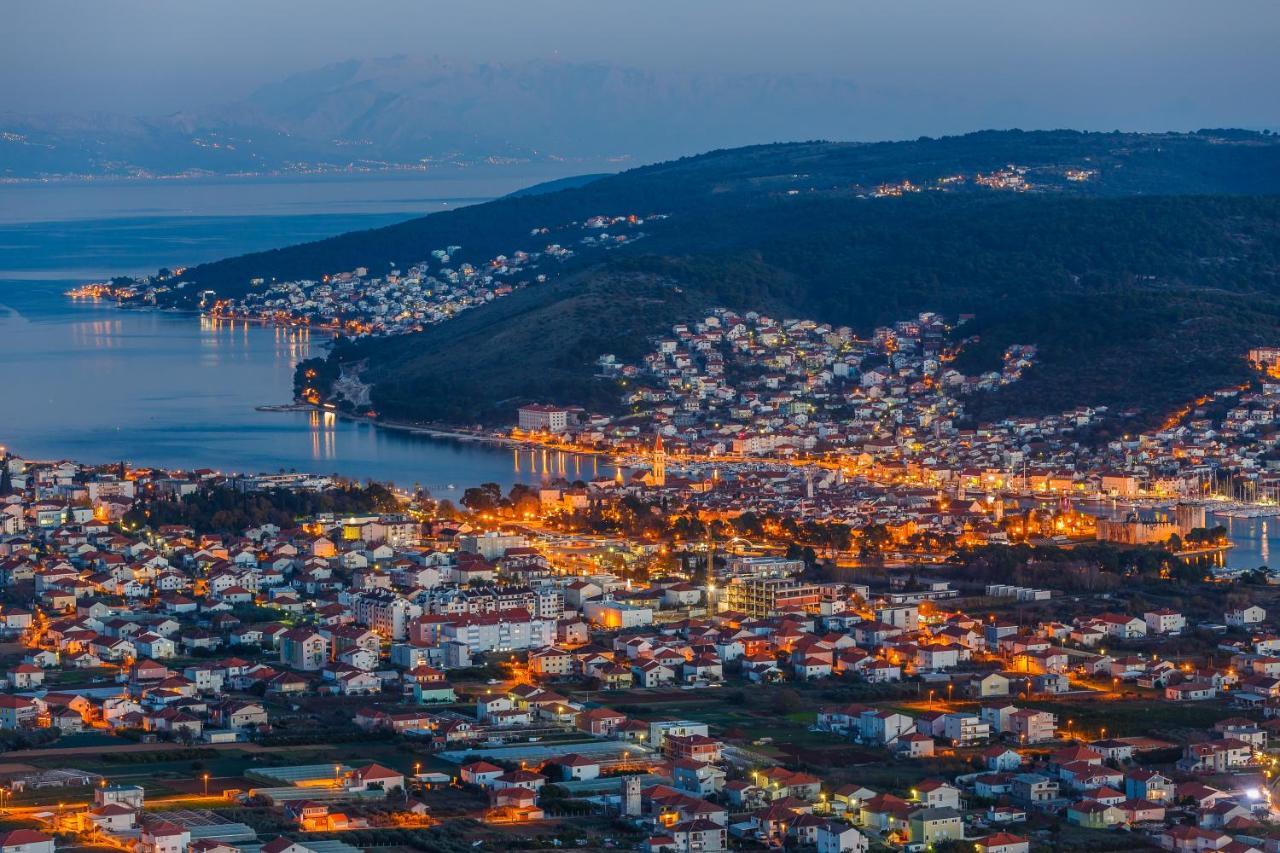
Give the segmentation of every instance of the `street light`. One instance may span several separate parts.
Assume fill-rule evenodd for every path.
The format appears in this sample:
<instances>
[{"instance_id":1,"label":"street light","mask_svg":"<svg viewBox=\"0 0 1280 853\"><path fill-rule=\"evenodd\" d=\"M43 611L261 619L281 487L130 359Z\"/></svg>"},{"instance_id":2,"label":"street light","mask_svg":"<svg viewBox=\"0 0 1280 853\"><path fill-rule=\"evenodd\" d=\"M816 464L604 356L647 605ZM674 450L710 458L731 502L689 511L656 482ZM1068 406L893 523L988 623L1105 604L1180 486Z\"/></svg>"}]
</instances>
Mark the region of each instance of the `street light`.
<instances>
[{"instance_id":1,"label":"street light","mask_svg":"<svg viewBox=\"0 0 1280 853\"><path fill-rule=\"evenodd\" d=\"M207 772L203 774L204 796L207 797L208 795L208 784L210 776Z\"/></svg>"}]
</instances>

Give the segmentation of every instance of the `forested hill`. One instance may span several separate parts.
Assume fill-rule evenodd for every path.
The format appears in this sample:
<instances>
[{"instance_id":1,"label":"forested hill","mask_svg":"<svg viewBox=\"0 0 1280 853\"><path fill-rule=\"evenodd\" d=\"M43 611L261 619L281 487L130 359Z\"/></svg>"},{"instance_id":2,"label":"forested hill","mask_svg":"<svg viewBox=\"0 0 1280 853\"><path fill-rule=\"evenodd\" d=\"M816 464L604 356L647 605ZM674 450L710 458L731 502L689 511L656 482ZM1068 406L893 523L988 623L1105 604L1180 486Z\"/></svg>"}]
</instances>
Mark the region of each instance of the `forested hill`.
<instances>
[{"instance_id":1,"label":"forested hill","mask_svg":"<svg viewBox=\"0 0 1280 853\"><path fill-rule=\"evenodd\" d=\"M968 181L947 188L946 195L990 195L993 191L977 186L972 178L1013 164L1026 168L1031 197L1214 194L1263 194L1280 192L1280 137L1237 131L1207 131L1197 134L1160 134L989 131L954 137L878 143L791 143L722 150L627 171L556 192L518 193L483 204L434 214L392 226L206 264L187 270L182 278L230 297L244 293L254 277L281 279L314 278L363 265L374 271L421 260L432 248L460 244L468 258L480 260L519 248L541 248L528 232L535 226L552 226L598 214L678 212L705 209L720 211L762 207L769 211L798 195L836 200L870 194L877 186L908 181L922 187L947 176L966 175ZM678 230L695 236L703 221L683 221ZM1073 169L1094 173L1087 180L1071 181L1066 176Z\"/></svg>"},{"instance_id":2,"label":"forested hill","mask_svg":"<svg viewBox=\"0 0 1280 853\"><path fill-rule=\"evenodd\" d=\"M667 213L671 218L645 227L648 237L605 254L585 252L556 270L551 283L531 287L420 334L370 341L337 350L335 362L359 360L377 409L386 416L458 422L501 421L523 400L544 399L609 407L617 390L592 378L592 362L605 351L632 359L646 349L648 337L713 305L817 319L862 329L927 310L974 313L981 343L966 353L973 366L992 366L1009 342L1039 345L1039 364L1001 395L976 402L982 416L1053 411L1080 404L1105 404L1150 418L1201 391L1239 381L1248 345L1280 340L1280 139L1237 131L1153 135L1009 132L881 144L801 143L719 151L623 173L557 192L505 199L372 231L188 269L186 292L210 287L225 295L242 292L251 277L299 278L365 266L374 271L417 260L439 246L462 245L464 258L476 261L516 249L541 249L529 230L604 215ZM983 186L978 175L1017 174L1029 189ZM883 184L921 188L886 197Z\"/></svg>"}]
</instances>

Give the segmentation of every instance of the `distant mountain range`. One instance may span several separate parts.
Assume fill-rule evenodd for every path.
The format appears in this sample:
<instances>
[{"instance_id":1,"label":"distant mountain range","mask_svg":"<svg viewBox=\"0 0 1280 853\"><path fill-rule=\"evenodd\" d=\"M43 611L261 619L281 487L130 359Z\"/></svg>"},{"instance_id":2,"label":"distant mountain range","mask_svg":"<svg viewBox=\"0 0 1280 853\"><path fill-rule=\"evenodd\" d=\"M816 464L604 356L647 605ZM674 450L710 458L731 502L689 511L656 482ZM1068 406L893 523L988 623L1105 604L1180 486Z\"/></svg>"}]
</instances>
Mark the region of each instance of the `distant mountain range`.
<instances>
[{"instance_id":1,"label":"distant mountain range","mask_svg":"<svg viewBox=\"0 0 1280 853\"><path fill-rule=\"evenodd\" d=\"M712 148L795 139L864 137L873 134L860 117L861 90L850 80L813 75L760 75L651 71L605 64L550 61L481 63L403 56L385 59L341 62L264 86L242 101L160 117L0 114L0 179L61 175L168 175L198 172L226 173L398 168L511 160L570 160L594 167L610 161L625 165L669 158Z\"/></svg>"},{"instance_id":2,"label":"distant mountain range","mask_svg":"<svg viewBox=\"0 0 1280 853\"><path fill-rule=\"evenodd\" d=\"M326 373L347 364L372 386L374 407L388 417L458 423L509 421L518 403L536 400L617 408L618 387L594 377L594 362L605 352L634 361L649 349L649 338L714 306L849 325L862 332L925 311L975 314L964 330L981 340L965 348L966 371L994 369L1010 344L1036 344L1037 364L1018 382L969 406L980 417L1059 412L1080 405L1109 405L1121 435L1196 396L1248 378L1245 351L1252 345L1280 345L1280 136L1222 129L1189 135L1004 131L891 143L795 143L721 150L533 194L516 195L386 227L189 268L161 302L191 308L202 289L237 298L259 277L290 280L420 259L434 247L462 246L458 258L479 264L499 253L543 250L548 239L530 229L584 220L594 215L669 214L636 243L548 267L554 278L419 333L366 340L334 348Z\"/></svg>"}]
</instances>

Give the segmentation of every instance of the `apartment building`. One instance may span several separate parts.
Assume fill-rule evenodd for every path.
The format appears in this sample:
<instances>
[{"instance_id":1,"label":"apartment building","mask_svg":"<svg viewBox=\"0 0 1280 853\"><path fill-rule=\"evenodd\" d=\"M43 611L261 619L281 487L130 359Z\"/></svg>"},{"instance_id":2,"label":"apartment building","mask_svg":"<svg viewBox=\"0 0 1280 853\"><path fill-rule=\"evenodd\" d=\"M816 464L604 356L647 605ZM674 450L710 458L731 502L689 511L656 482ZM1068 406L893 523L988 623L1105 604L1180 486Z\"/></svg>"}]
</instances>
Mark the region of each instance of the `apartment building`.
<instances>
[{"instance_id":1,"label":"apartment building","mask_svg":"<svg viewBox=\"0 0 1280 853\"><path fill-rule=\"evenodd\" d=\"M811 611L817 609L822 599L822 591L819 585L788 578L735 578L724 590L723 604L728 610L744 612L748 617L761 618L782 612Z\"/></svg>"}]
</instances>

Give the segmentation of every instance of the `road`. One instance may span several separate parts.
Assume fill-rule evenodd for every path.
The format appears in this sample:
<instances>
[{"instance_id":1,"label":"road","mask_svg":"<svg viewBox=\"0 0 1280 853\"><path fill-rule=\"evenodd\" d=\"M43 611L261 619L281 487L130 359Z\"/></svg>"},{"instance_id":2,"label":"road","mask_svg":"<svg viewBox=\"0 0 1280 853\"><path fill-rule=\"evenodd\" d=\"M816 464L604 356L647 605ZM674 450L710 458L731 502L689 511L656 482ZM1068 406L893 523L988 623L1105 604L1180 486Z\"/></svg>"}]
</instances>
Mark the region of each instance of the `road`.
<instances>
[{"instance_id":1,"label":"road","mask_svg":"<svg viewBox=\"0 0 1280 853\"><path fill-rule=\"evenodd\" d=\"M8 806L0 813L6 820L37 820L36 815L43 813L60 813L68 815L84 808L89 804L90 799L77 799L45 804ZM145 804L148 810L183 807L194 808L208 808L219 805L227 805L227 799L214 793L207 796L199 794L179 794L166 796L148 797Z\"/></svg>"},{"instance_id":2,"label":"road","mask_svg":"<svg viewBox=\"0 0 1280 853\"><path fill-rule=\"evenodd\" d=\"M134 743L113 745L31 749L7 752L2 755L5 760L20 761L29 758L71 756L75 755L140 752L159 752L195 749L207 749L256 753L266 753L296 751L298 746L264 746L248 742L185 745L171 742L157 742L148 744ZM334 749L332 744L309 744L307 749Z\"/></svg>"}]
</instances>

